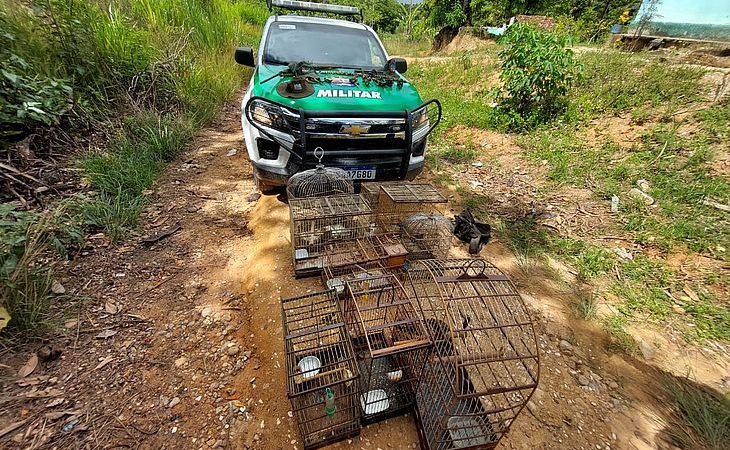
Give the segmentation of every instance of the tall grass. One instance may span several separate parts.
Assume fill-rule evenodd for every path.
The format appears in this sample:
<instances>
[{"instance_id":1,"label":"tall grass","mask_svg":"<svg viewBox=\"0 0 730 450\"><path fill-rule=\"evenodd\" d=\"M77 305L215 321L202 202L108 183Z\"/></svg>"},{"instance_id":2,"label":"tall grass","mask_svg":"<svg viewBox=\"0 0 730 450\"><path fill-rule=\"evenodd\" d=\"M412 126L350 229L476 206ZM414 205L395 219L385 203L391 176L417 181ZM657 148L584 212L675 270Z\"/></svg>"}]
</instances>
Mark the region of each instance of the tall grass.
<instances>
[{"instance_id":1,"label":"tall grass","mask_svg":"<svg viewBox=\"0 0 730 450\"><path fill-rule=\"evenodd\" d=\"M215 117L224 103L232 99L248 77L245 69L233 63L233 48L242 45L256 46L262 26L268 15L264 2L255 0L0 0L0 136L21 136L31 133L44 133L49 127L60 126L71 133L88 134L90 129L110 137L103 148L77 157L81 174L94 191L71 202L74 219L84 226L104 230L114 242L125 237L135 226L146 202L145 194L165 167L165 163L173 159L193 136L195 131ZM38 313L14 313L11 323L25 330L44 324L43 311L47 311L49 271L35 265L39 251L27 240L24 248L13 248L13 255L20 255L18 266L2 286L2 305L20 311L15 305L39 305ZM6 248L0 248L0 261L7 260Z\"/></svg>"}]
</instances>

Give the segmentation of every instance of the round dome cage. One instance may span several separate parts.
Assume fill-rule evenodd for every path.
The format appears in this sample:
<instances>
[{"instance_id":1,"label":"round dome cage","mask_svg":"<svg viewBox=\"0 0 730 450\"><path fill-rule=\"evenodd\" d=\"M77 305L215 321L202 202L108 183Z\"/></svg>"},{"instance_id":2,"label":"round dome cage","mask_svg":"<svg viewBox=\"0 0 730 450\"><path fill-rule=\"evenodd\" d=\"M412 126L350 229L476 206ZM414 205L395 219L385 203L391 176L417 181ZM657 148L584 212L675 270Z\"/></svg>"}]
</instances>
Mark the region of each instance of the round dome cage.
<instances>
[{"instance_id":1,"label":"round dome cage","mask_svg":"<svg viewBox=\"0 0 730 450\"><path fill-rule=\"evenodd\" d=\"M453 228L452 222L442 215L438 214L434 214L419 213L406 217L401 223L401 231L402 241L408 252L408 259L430 259L447 258L452 242Z\"/></svg>"},{"instance_id":2,"label":"round dome cage","mask_svg":"<svg viewBox=\"0 0 730 450\"><path fill-rule=\"evenodd\" d=\"M302 198L326 196L342 194L353 194L355 191L353 181L344 170L337 168L329 168L324 166L321 161L324 155L324 151L321 147L317 147L314 151L314 156L319 160L316 168L303 171L295 174L290 177L287 184L287 196L290 198Z\"/></svg>"}]
</instances>

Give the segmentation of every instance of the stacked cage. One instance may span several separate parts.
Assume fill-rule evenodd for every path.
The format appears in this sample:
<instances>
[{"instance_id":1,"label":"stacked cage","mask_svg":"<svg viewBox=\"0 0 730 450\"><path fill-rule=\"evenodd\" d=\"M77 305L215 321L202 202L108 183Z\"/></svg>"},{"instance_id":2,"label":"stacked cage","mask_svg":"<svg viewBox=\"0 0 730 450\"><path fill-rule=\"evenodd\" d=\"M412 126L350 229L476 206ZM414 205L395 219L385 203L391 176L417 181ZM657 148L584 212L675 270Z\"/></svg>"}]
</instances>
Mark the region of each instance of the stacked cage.
<instances>
[{"instance_id":1,"label":"stacked cage","mask_svg":"<svg viewBox=\"0 0 730 450\"><path fill-rule=\"evenodd\" d=\"M378 181L376 182L370 182L362 183L360 192L371 207L372 211L376 213L378 212L378 203L382 186L402 185L409 184L409 181Z\"/></svg>"},{"instance_id":2,"label":"stacked cage","mask_svg":"<svg viewBox=\"0 0 730 450\"><path fill-rule=\"evenodd\" d=\"M413 262L406 276L406 289L418 304L434 344L433 351L425 367L419 389L416 396L417 412L423 447L432 450L463 448L483 449L494 448L506 433L536 388L539 375L539 361L536 337L530 317L522 300L515 287L508 277L486 261L474 259L470 260L426 260Z\"/></svg>"},{"instance_id":3,"label":"stacked cage","mask_svg":"<svg viewBox=\"0 0 730 450\"><path fill-rule=\"evenodd\" d=\"M334 290L339 299L344 299L346 283L352 281L362 278L375 277L382 276L386 274L403 270L403 265L392 266L388 266L387 262L377 259L371 261L354 263L349 265L335 265L325 264L322 273L322 281L328 288Z\"/></svg>"},{"instance_id":4,"label":"stacked cage","mask_svg":"<svg viewBox=\"0 0 730 450\"><path fill-rule=\"evenodd\" d=\"M453 228L450 221L441 214L448 200L434 187L427 184L394 184L381 186L377 204L376 214L378 226L385 230L399 233L408 252L408 259L443 258L447 256L452 243Z\"/></svg>"},{"instance_id":5,"label":"stacked cage","mask_svg":"<svg viewBox=\"0 0 730 450\"><path fill-rule=\"evenodd\" d=\"M288 395L291 402L293 415L297 423L306 449L312 449L356 435L360 433L358 397L358 368L338 303L332 290L289 299L282 299L282 310L285 347Z\"/></svg>"},{"instance_id":6,"label":"stacked cage","mask_svg":"<svg viewBox=\"0 0 730 450\"><path fill-rule=\"evenodd\" d=\"M404 219L417 214L440 214L448 201L434 186L427 184L393 184L389 185L381 185L376 210L378 221L382 228L389 231L399 232L401 223Z\"/></svg>"},{"instance_id":7,"label":"stacked cage","mask_svg":"<svg viewBox=\"0 0 730 450\"><path fill-rule=\"evenodd\" d=\"M348 268L373 262L389 267L402 266L405 262L407 251L401 240L400 236L394 233L380 234L374 232L368 236L349 241L339 242L328 247L322 259L324 267L328 267L334 270L347 270Z\"/></svg>"},{"instance_id":8,"label":"stacked cage","mask_svg":"<svg viewBox=\"0 0 730 450\"><path fill-rule=\"evenodd\" d=\"M384 274L372 276L360 276L346 283L346 296L343 307L348 332L352 340L361 375L361 394L359 398L363 422L372 422L411 410L415 401L415 394L431 344L429 336L416 310L407 297L396 275Z\"/></svg>"},{"instance_id":9,"label":"stacked cage","mask_svg":"<svg viewBox=\"0 0 730 450\"><path fill-rule=\"evenodd\" d=\"M293 198L289 200L290 212L291 239L292 243L295 275L300 276L319 274L323 267L325 255L327 251L337 252L338 248L348 248L350 241L373 236L375 232L375 225L373 221L370 207L360 195L354 194L333 196L304 198Z\"/></svg>"}]
</instances>

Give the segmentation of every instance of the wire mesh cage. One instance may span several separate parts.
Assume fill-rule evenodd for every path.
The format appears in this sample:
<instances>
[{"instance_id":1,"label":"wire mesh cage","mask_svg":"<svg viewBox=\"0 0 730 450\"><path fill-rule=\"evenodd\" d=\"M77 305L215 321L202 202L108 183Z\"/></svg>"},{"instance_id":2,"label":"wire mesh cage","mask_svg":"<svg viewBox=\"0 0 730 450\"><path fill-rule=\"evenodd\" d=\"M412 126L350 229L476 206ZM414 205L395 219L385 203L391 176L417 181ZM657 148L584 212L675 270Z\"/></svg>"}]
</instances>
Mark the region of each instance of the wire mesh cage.
<instances>
[{"instance_id":1,"label":"wire mesh cage","mask_svg":"<svg viewBox=\"0 0 730 450\"><path fill-rule=\"evenodd\" d=\"M401 223L401 233L402 241L408 253L408 260L421 259L442 259L447 257L452 244L453 228L451 221L439 214L433 214L419 213L406 217Z\"/></svg>"},{"instance_id":2,"label":"wire mesh cage","mask_svg":"<svg viewBox=\"0 0 730 450\"><path fill-rule=\"evenodd\" d=\"M395 184L381 186L377 204L377 214L379 226L386 231L398 230L402 220L417 213L436 214L441 213L448 200L434 186L427 184Z\"/></svg>"},{"instance_id":3,"label":"wire mesh cage","mask_svg":"<svg viewBox=\"0 0 730 450\"><path fill-rule=\"evenodd\" d=\"M416 310L406 295L397 277L393 273L373 276L359 277L346 283L346 297L343 303L344 317L360 369L361 381L360 407L363 421L371 422L399 414L413 408L418 384L431 344L429 336Z\"/></svg>"},{"instance_id":4,"label":"wire mesh cage","mask_svg":"<svg viewBox=\"0 0 730 450\"><path fill-rule=\"evenodd\" d=\"M319 274L323 266L323 258L326 249L338 243L355 240L373 235L375 231L375 225L370 208L361 195L355 194L333 196L304 198L293 198L289 200L290 214L291 240L292 244L295 274L301 276Z\"/></svg>"},{"instance_id":5,"label":"wire mesh cage","mask_svg":"<svg viewBox=\"0 0 730 450\"><path fill-rule=\"evenodd\" d=\"M312 449L357 435L360 431L358 397L358 368L338 303L332 290L288 299L282 299L282 311L285 346L288 397L306 449Z\"/></svg>"},{"instance_id":6,"label":"wire mesh cage","mask_svg":"<svg viewBox=\"0 0 730 450\"><path fill-rule=\"evenodd\" d=\"M378 202L380 195L382 186L402 185L409 184L409 182L404 180L402 181L382 181L362 183L360 192L371 207L374 213L378 213Z\"/></svg>"},{"instance_id":7,"label":"wire mesh cage","mask_svg":"<svg viewBox=\"0 0 730 450\"><path fill-rule=\"evenodd\" d=\"M406 260L407 251L398 234L391 233L389 234L377 234L364 238L340 242L327 247L322 258L324 267L328 267L332 270L345 270L350 267L371 263L378 263L386 267L392 267L403 266Z\"/></svg>"},{"instance_id":8,"label":"wire mesh cage","mask_svg":"<svg viewBox=\"0 0 730 450\"><path fill-rule=\"evenodd\" d=\"M407 273L406 290L417 302L434 344L433 351L425 367L417 395L417 418L420 424L424 447L433 450L442 450L460 448L493 448L506 433L536 388L539 376L539 360L537 342L531 319L519 294L509 278L488 262L476 259L456 260L426 260L413 262Z\"/></svg>"},{"instance_id":9,"label":"wire mesh cage","mask_svg":"<svg viewBox=\"0 0 730 450\"><path fill-rule=\"evenodd\" d=\"M382 276L386 274L401 271L403 270L403 264L392 266L387 266L388 260L376 259L374 260L345 265L332 265L325 262L322 274L322 282L330 289L334 290L338 298L344 298L346 283L352 281L363 278Z\"/></svg>"},{"instance_id":10,"label":"wire mesh cage","mask_svg":"<svg viewBox=\"0 0 730 450\"><path fill-rule=\"evenodd\" d=\"M326 167L320 162L325 153L321 147L317 147L313 153L319 162L315 168L296 173L290 177L287 183L287 196L289 199L296 198L303 198L325 196L343 194L352 194L355 192L353 180L349 176L343 169L330 167Z\"/></svg>"}]
</instances>

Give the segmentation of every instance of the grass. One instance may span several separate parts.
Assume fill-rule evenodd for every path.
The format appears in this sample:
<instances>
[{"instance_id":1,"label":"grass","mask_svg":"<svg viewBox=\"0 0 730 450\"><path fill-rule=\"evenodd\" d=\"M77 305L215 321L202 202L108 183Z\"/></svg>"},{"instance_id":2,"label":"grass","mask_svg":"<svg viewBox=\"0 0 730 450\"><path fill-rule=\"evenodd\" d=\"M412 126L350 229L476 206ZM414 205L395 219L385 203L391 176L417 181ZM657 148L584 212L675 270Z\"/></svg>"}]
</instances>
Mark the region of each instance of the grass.
<instances>
[{"instance_id":1,"label":"grass","mask_svg":"<svg viewBox=\"0 0 730 450\"><path fill-rule=\"evenodd\" d=\"M395 34L381 34L379 35L389 55L394 56L424 56L431 50L431 42L427 39L410 39L400 32Z\"/></svg>"},{"instance_id":2,"label":"grass","mask_svg":"<svg viewBox=\"0 0 730 450\"><path fill-rule=\"evenodd\" d=\"M86 224L103 229L115 243L127 235L129 230L137 226L137 219L145 203L144 194L163 170L165 162L172 160L190 138L192 134L190 124L173 117L159 116L151 112L144 112L128 119L119 136L115 138L104 152L88 154L80 160L80 166L91 186L101 194L93 199L80 202L78 205Z\"/></svg>"},{"instance_id":3,"label":"grass","mask_svg":"<svg viewBox=\"0 0 730 450\"><path fill-rule=\"evenodd\" d=\"M626 331L627 321L623 315L617 314L613 314L606 317L603 321L603 326L610 337L609 347L616 350L621 351L631 356L636 356L639 352L638 345L631 335Z\"/></svg>"},{"instance_id":4,"label":"grass","mask_svg":"<svg viewBox=\"0 0 730 450\"><path fill-rule=\"evenodd\" d=\"M112 136L104 147L80 156L76 165L94 192L67 202L65 222L94 230L101 229L115 242L127 237L137 225L140 213L146 202L145 195L167 163L174 158L192 137L195 131L212 120L224 104L235 96L250 72L233 62L232 51L238 45L257 45L263 23L269 15L263 2L251 0L128 0L107 5L102 2L83 0L53 0L46 2L20 2L0 0L0 58L4 74L29 85L13 88L24 96L6 95L5 85L0 86L0 96L3 100L2 116L14 112L5 134L21 136L29 131L42 134L47 127L63 124L64 132ZM47 248L64 246L54 235L53 224L45 223L49 228L38 233L49 238L40 251L29 246L30 240L0 248L0 262L17 261L17 267L3 272L1 304L11 311L13 327L42 332L51 298L48 292L49 268L37 264L38 255ZM14 111L26 109L26 103L41 105L20 120ZM21 236L31 229L29 224L23 224ZM18 104L5 105L7 99Z\"/></svg>"},{"instance_id":5,"label":"grass","mask_svg":"<svg viewBox=\"0 0 730 450\"><path fill-rule=\"evenodd\" d=\"M575 300L572 306L572 310L577 317L584 320L590 320L596 317L598 303L597 296L586 286L580 286L574 290Z\"/></svg>"},{"instance_id":6,"label":"grass","mask_svg":"<svg viewBox=\"0 0 730 450\"><path fill-rule=\"evenodd\" d=\"M674 444L686 448L702 448L710 450L719 450L727 448L727 444L730 440L730 399L687 380L668 379L665 384L667 392L673 403L677 418L669 424L667 431Z\"/></svg>"}]
</instances>

